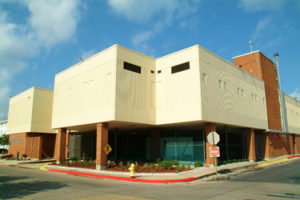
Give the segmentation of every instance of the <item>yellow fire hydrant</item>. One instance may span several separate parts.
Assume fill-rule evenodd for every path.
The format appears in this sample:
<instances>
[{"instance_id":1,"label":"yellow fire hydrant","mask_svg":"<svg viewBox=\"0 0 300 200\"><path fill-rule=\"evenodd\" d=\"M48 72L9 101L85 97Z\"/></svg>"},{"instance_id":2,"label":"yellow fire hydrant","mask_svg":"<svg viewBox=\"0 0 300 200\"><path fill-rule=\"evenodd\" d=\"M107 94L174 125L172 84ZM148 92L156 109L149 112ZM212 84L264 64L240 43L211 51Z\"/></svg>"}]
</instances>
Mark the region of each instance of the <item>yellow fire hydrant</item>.
<instances>
[{"instance_id":1,"label":"yellow fire hydrant","mask_svg":"<svg viewBox=\"0 0 300 200\"><path fill-rule=\"evenodd\" d=\"M134 167L135 169L135 165L132 163L128 169L130 172L130 177L133 178L134 178L135 174Z\"/></svg>"}]
</instances>

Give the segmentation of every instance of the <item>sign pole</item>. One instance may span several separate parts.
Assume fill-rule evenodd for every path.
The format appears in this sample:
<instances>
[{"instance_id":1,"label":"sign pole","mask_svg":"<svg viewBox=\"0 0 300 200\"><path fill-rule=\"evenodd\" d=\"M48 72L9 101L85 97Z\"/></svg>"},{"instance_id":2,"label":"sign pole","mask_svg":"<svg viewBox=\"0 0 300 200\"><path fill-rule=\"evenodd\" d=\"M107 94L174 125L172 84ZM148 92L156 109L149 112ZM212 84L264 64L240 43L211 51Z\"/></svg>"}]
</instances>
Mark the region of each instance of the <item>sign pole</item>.
<instances>
[{"instance_id":1,"label":"sign pole","mask_svg":"<svg viewBox=\"0 0 300 200\"><path fill-rule=\"evenodd\" d=\"M214 157L214 163L216 172L216 176L218 176L218 172L217 168L216 157Z\"/></svg>"},{"instance_id":2,"label":"sign pole","mask_svg":"<svg viewBox=\"0 0 300 200\"><path fill-rule=\"evenodd\" d=\"M215 165L216 176L218 176L217 161L217 157L220 157L220 152L219 147L216 146L220 140L220 136L215 132L210 132L207 137L208 142L213 146L211 147L209 147L210 154L211 155L209 156L214 158L214 167Z\"/></svg>"},{"instance_id":3,"label":"sign pole","mask_svg":"<svg viewBox=\"0 0 300 200\"><path fill-rule=\"evenodd\" d=\"M216 174L217 177L218 175L217 164L216 157L214 157L214 162ZM213 137L213 146L215 146L214 134Z\"/></svg>"}]
</instances>

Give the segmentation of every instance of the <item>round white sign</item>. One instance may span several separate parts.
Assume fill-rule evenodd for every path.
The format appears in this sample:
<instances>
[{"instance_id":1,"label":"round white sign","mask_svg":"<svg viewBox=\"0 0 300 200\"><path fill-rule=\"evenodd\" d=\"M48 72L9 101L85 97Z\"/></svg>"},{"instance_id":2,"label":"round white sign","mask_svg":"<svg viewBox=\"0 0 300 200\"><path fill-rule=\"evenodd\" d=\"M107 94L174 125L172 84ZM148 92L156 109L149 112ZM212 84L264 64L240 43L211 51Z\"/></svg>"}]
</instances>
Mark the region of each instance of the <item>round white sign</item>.
<instances>
[{"instance_id":1,"label":"round white sign","mask_svg":"<svg viewBox=\"0 0 300 200\"><path fill-rule=\"evenodd\" d=\"M220 137L218 133L214 132L210 132L207 137L208 142L213 145L219 144L217 143L220 141Z\"/></svg>"}]
</instances>

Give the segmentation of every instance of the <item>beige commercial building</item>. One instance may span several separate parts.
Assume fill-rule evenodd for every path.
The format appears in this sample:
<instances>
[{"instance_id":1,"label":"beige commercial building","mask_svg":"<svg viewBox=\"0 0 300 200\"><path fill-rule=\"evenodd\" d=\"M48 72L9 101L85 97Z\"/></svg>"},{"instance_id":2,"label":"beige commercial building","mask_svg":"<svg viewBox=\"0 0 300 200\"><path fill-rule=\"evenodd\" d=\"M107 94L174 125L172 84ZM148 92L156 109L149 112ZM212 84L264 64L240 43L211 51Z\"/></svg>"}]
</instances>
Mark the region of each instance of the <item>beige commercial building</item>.
<instances>
[{"instance_id":1,"label":"beige commercial building","mask_svg":"<svg viewBox=\"0 0 300 200\"><path fill-rule=\"evenodd\" d=\"M10 145L9 148L9 153L19 157L19 158L26 154L27 157L40 159L54 156L54 146L55 142L56 130L51 128L53 97L53 91L41 88L33 87L15 96L10 99L9 108L8 118L7 133L9 136Z\"/></svg>"},{"instance_id":2,"label":"beige commercial building","mask_svg":"<svg viewBox=\"0 0 300 200\"><path fill-rule=\"evenodd\" d=\"M232 159L246 159L253 160L300 152L300 107L299 102L290 97L286 96L286 116L288 124L288 134L281 129L281 115L276 112L279 107L278 88L269 86L277 78L274 69L274 63L267 58L259 51L235 57L233 64L205 49L198 45L193 46L156 59L117 45L114 45L55 75L53 99L53 108L49 109L50 104L44 107L36 101L19 104L28 116L41 113L48 112L47 116L44 120L51 124L52 131L50 125L25 116L9 121L10 133L27 132L43 132L41 128L47 128L44 132L51 133L56 130L55 156L59 162L69 157L82 157L96 159L97 168L105 167L107 159L129 161L149 161L157 159L178 160L182 162L193 162L198 161L208 164L212 164L212 159L208 155L208 148L212 145L207 142L206 137L208 133L216 131L220 134L221 140L219 144L221 153L220 162ZM113 149L110 154L106 155L103 150L108 143ZM36 113L30 110L36 103L39 108ZM14 109L18 110L17 106L12 104L12 98L9 112ZM51 121L46 118L52 115Z\"/></svg>"}]
</instances>

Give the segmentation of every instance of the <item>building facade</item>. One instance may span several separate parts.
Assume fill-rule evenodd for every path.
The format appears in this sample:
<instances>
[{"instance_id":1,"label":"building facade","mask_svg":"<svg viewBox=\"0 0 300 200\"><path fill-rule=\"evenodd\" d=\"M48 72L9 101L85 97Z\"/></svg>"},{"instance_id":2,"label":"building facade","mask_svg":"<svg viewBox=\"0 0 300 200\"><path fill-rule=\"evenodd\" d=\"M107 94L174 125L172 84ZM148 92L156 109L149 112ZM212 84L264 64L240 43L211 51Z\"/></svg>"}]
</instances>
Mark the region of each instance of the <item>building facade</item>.
<instances>
[{"instance_id":1,"label":"building facade","mask_svg":"<svg viewBox=\"0 0 300 200\"><path fill-rule=\"evenodd\" d=\"M53 157L54 153L54 147L56 135L56 130L51 129L52 111L52 107L53 91L35 87L33 87L15 96L10 99L9 108L8 118L7 133L9 136L9 140L10 144L8 153L21 157L21 156L25 155L30 158L42 159L43 158Z\"/></svg>"},{"instance_id":2,"label":"building facade","mask_svg":"<svg viewBox=\"0 0 300 200\"><path fill-rule=\"evenodd\" d=\"M300 153L300 102L285 95L286 118L289 130L282 131L282 116L280 112L280 105L276 71L274 63L258 51L243 55L234 57L233 64L205 49L198 45L155 59L123 47L119 45L114 45L99 53L57 74L55 78L52 107L47 110L51 120L47 119L47 133L56 132L54 155L58 162L71 157L96 159L97 169L105 168L107 160L136 161L153 161L157 159L176 160L183 162L192 162L199 161L209 165L213 164L213 159L209 157L208 149L212 145L207 142L207 135L211 132L218 132L221 138L219 145L221 154L219 162L235 159L245 159L254 160L267 159L282 155ZM10 134L42 132L30 129L17 130L16 125L11 125L9 116ZM106 155L103 149L109 144L113 151ZM38 122L31 121L30 125L35 126ZM25 112L30 114L30 110Z\"/></svg>"},{"instance_id":3,"label":"building facade","mask_svg":"<svg viewBox=\"0 0 300 200\"><path fill-rule=\"evenodd\" d=\"M278 90L274 63L259 52L252 53L234 58L234 65L198 45L185 49L157 59L149 57L117 45L113 46L56 75L55 80L52 122L52 128L59 130L58 135L61 139L57 143L59 158L64 159L65 155L80 157L85 156L96 159L98 168L105 165L107 159L122 160L154 160L158 158L186 162L199 161L212 165L212 159L207 156L210 145L206 140L207 134L212 131L217 131L221 136L220 146L221 150L220 161L232 159L246 158L250 160L263 159L296 152L299 145L299 129L294 129L290 134L282 133L280 119ZM114 149L107 157L104 153L103 149L108 143ZM295 126L299 128L300 118L287 119ZM299 112L300 107L295 103L294 109ZM256 65L249 64L247 69L248 63L254 59ZM251 58L257 54L260 60ZM65 149L65 144L70 147Z\"/></svg>"}]
</instances>

